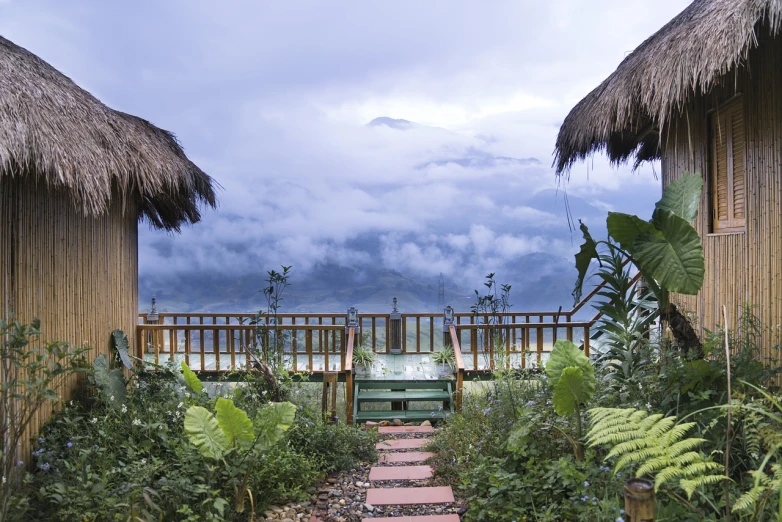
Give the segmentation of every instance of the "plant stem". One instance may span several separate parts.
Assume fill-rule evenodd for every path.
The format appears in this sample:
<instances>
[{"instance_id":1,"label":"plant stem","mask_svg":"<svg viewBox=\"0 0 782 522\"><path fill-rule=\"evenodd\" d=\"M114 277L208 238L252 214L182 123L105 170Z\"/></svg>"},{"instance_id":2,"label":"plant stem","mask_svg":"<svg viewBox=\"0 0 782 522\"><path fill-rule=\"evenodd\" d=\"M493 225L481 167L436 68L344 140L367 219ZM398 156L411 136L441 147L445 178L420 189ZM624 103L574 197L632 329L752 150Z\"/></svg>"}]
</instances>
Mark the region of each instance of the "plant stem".
<instances>
[{"instance_id":1,"label":"plant stem","mask_svg":"<svg viewBox=\"0 0 782 522\"><path fill-rule=\"evenodd\" d=\"M728 397L727 414L726 442L725 459L725 473L726 479L724 483L725 505L725 516L727 521L731 522L731 513L729 489L729 469L730 447L730 440L732 424L732 402L731 379L731 358L728 334L728 327L726 307L727 306L723 305L723 314L725 333L725 345L727 376L727 393Z\"/></svg>"}]
</instances>

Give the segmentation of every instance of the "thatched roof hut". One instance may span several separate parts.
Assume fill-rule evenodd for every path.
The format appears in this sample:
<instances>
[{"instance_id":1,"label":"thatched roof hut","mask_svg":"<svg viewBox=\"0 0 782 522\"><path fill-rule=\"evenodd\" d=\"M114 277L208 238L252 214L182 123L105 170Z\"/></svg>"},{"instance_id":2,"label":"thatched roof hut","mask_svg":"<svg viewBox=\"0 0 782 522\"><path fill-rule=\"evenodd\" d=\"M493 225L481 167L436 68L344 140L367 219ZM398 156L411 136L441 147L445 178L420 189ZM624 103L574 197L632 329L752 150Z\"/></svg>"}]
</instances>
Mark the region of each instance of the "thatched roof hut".
<instances>
[{"instance_id":1,"label":"thatched roof hut","mask_svg":"<svg viewBox=\"0 0 782 522\"><path fill-rule=\"evenodd\" d=\"M726 323L722 312L726 306L728 327L735 327L746 310L742 305L749 302L764 325L782 324L782 133L782 0L697 0L637 48L619 65L618 69L574 107L565 120L557 137L555 166L558 174L566 176L576 161L596 152L605 152L614 164L633 158L635 163L660 158L663 186L681 177L683 172L698 173L705 181L695 225L702 239L705 261L704 285L697 296L673 296L680 308L692 312L699 329L713 329ZM771 343L758 341L760 359L777 357Z\"/></svg>"},{"instance_id":2,"label":"thatched roof hut","mask_svg":"<svg viewBox=\"0 0 782 522\"><path fill-rule=\"evenodd\" d=\"M175 137L169 132L158 128L143 119L111 109L40 58L0 36L0 177L32 176L54 189L65 190L86 215L99 215L106 212L114 195L139 201L139 210L155 227L177 230L182 222L194 223L200 219L198 202L215 206L215 197L211 178L187 158Z\"/></svg>"},{"instance_id":3,"label":"thatched roof hut","mask_svg":"<svg viewBox=\"0 0 782 522\"><path fill-rule=\"evenodd\" d=\"M566 174L575 162L597 152L604 151L613 163L621 163L634 156L636 166L643 161L661 158L660 145L666 138L660 131L670 119L680 113L688 99L711 90L715 83L746 60L750 50L758 45L758 28L763 25L773 36L779 32L782 15L782 0L695 0L688 7L626 57L612 74L573 108L564 121L557 138L554 163L558 174Z\"/></svg>"},{"instance_id":4,"label":"thatched roof hut","mask_svg":"<svg viewBox=\"0 0 782 522\"><path fill-rule=\"evenodd\" d=\"M138 221L143 215L157 228L177 231L182 223L199 221L199 204L216 205L212 179L188 159L173 135L140 118L112 110L41 59L0 36L0 318L31 322L35 317L41 320L43 338L92 346L91 356L110 352L109 339L113 329L123 329L135 347L138 312ZM50 413L44 409L33 422L29 435L34 434ZM62 383L66 399L75 382ZM29 447L17 448L20 456L27 454Z\"/></svg>"}]
</instances>

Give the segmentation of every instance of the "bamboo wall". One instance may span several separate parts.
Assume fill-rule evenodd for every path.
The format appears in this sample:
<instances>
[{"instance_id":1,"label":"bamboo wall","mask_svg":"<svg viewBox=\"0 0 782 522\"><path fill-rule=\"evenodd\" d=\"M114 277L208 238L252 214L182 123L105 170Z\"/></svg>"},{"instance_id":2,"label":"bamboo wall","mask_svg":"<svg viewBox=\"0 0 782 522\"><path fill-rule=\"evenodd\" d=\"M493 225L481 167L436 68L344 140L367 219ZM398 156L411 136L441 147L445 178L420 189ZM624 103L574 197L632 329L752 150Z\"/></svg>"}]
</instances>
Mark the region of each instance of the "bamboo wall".
<instances>
[{"instance_id":1,"label":"bamboo wall","mask_svg":"<svg viewBox=\"0 0 782 522\"><path fill-rule=\"evenodd\" d=\"M757 306L755 311L765 326L782 325L782 37L771 38L764 27L759 32L759 47L751 52L746 64L723 77L721 84L707 95L694 97L679 116L662 133L663 154L662 167L664 184L680 177L683 171L700 173L705 180L697 226L703 240L706 262L706 270L703 288L698 296L676 296L683 309L696 313L699 330L722 324L722 304L727 307L729 325L734 328L743 303L748 302ZM708 167L709 156L708 125L709 113L733 98L743 101L746 131L746 229L739 233L713 234L708 199L709 190ZM771 338L764 340L764 357L771 355Z\"/></svg>"},{"instance_id":2,"label":"bamboo wall","mask_svg":"<svg viewBox=\"0 0 782 522\"><path fill-rule=\"evenodd\" d=\"M79 345L86 343L92 348L88 358L93 359L99 353L109 353L111 331L117 328L124 329L133 347L138 309L137 212L134 203L115 203L106 215L96 218L84 217L64 193L46 189L43 185L36 185L32 176L12 179L8 176L0 176L0 300L4 319L12 315L20 321L29 322L36 316L41 320L42 339L64 341ZM40 412L31 429L31 438L51 412L47 410ZM66 401L76 384L76 379L62 384ZM23 456L30 448L21 448Z\"/></svg>"}]
</instances>

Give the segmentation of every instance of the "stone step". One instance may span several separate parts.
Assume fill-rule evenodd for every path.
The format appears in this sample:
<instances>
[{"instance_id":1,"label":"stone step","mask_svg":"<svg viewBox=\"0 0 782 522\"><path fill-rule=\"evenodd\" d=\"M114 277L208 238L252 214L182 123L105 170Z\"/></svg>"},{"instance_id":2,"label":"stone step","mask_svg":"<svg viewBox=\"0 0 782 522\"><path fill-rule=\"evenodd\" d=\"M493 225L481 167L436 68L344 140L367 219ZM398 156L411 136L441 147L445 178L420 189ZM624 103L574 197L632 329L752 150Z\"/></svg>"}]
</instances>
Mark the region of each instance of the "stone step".
<instances>
[{"instance_id":1,"label":"stone step","mask_svg":"<svg viewBox=\"0 0 782 522\"><path fill-rule=\"evenodd\" d=\"M445 418L451 413L445 410L405 410L393 411L385 410L383 411L358 411L354 417L355 422L367 421L369 420L374 421L400 419L409 421L416 420L421 421L423 420Z\"/></svg>"},{"instance_id":2,"label":"stone step","mask_svg":"<svg viewBox=\"0 0 782 522\"><path fill-rule=\"evenodd\" d=\"M370 522L374 520L394 520L397 522L459 522L459 515L455 515L420 515L413 517L392 517L370 518L365 518L361 519L361 522Z\"/></svg>"},{"instance_id":3,"label":"stone step","mask_svg":"<svg viewBox=\"0 0 782 522\"><path fill-rule=\"evenodd\" d=\"M404 452L402 453L386 453L379 455L378 462L379 464L390 463L422 462L434 456L434 453L428 452Z\"/></svg>"},{"instance_id":4,"label":"stone step","mask_svg":"<svg viewBox=\"0 0 782 522\"><path fill-rule=\"evenodd\" d=\"M387 426L383 427L378 427L378 434L389 434L412 433L432 433L435 429L431 426Z\"/></svg>"},{"instance_id":5,"label":"stone step","mask_svg":"<svg viewBox=\"0 0 782 522\"><path fill-rule=\"evenodd\" d=\"M409 466L374 466L370 468L369 481L399 480L421 480L431 478L433 474L432 468L427 465Z\"/></svg>"},{"instance_id":6,"label":"stone step","mask_svg":"<svg viewBox=\"0 0 782 522\"><path fill-rule=\"evenodd\" d=\"M431 442L431 439L427 438L422 438L420 439L390 439L376 443L376 450L381 451L388 451L406 449L418 449Z\"/></svg>"},{"instance_id":7,"label":"stone step","mask_svg":"<svg viewBox=\"0 0 782 522\"><path fill-rule=\"evenodd\" d=\"M455 502L451 486L439 486L437 487L385 488L371 488L367 490L366 503L370 504L374 506L381 505L400 505L423 504L438 504Z\"/></svg>"},{"instance_id":8,"label":"stone step","mask_svg":"<svg viewBox=\"0 0 782 522\"><path fill-rule=\"evenodd\" d=\"M356 397L357 401L378 402L407 401L450 401L452 398L449 392L445 390L420 390L416 391L361 391Z\"/></svg>"}]
</instances>

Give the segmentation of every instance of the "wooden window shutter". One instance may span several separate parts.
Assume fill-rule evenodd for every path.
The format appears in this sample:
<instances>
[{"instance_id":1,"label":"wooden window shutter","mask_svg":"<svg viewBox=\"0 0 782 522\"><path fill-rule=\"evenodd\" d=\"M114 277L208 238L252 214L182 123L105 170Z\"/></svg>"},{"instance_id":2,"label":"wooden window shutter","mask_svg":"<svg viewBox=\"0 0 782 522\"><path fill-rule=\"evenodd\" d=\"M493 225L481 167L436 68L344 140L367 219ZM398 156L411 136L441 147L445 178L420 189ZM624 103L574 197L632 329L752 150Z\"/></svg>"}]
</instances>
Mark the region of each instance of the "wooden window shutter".
<instances>
[{"instance_id":1,"label":"wooden window shutter","mask_svg":"<svg viewBox=\"0 0 782 522\"><path fill-rule=\"evenodd\" d=\"M726 232L743 230L745 223L745 210L746 178L745 151L746 147L745 128L742 100L739 99L713 113L710 122L711 164L712 202L711 207L713 215L712 232Z\"/></svg>"}]
</instances>

